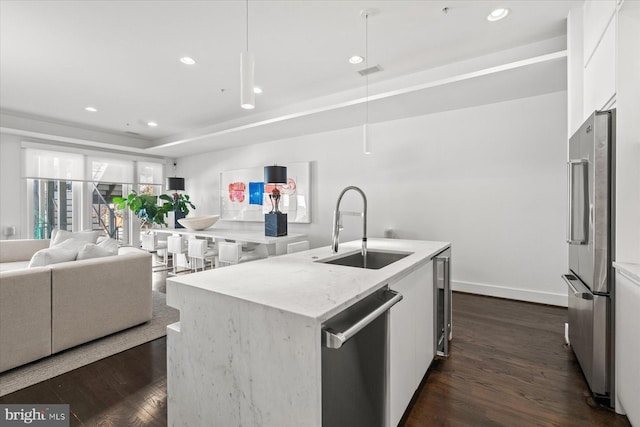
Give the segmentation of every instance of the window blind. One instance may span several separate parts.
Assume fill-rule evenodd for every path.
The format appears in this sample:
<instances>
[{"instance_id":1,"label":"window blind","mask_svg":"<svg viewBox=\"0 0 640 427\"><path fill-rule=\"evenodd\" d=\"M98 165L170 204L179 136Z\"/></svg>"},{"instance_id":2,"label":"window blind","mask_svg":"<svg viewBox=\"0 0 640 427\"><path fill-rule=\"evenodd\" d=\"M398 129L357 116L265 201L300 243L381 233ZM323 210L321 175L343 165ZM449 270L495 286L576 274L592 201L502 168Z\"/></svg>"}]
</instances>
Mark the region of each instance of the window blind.
<instances>
[{"instance_id":1,"label":"window blind","mask_svg":"<svg viewBox=\"0 0 640 427\"><path fill-rule=\"evenodd\" d=\"M84 155L67 152L58 152L29 148L25 150L24 160L25 162L24 169L26 178L63 180L68 181L84 179Z\"/></svg>"},{"instance_id":2,"label":"window blind","mask_svg":"<svg viewBox=\"0 0 640 427\"><path fill-rule=\"evenodd\" d=\"M162 163L146 162L140 161L137 162L138 170L138 183L144 184L163 185L164 170L164 166Z\"/></svg>"},{"instance_id":3,"label":"window blind","mask_svg":"<svg viewBox=\"0 0 640 427\"><path fill-rule=\"evenodd\" d=\"M90 166L91 181L96 182L125 183L134 183L134 162L120 159L101 158L93 157L88 157L88 163Z\"/></svg>"},{"instance_id":4,"label":"window blind","mask_svg":"<svg viewBox=\"0 0 640 427\"><path fill-rule=\"evenodd\" d=\"M164 177L164 163L151 161L137 161L133 159L104 157L99 155L85 153L81 154L68 151L57 151L31 147L23 147L23 178L74 181L105 182L128 184L138 183L152 185L163 185Z\"/></svg>"}]
</instances>

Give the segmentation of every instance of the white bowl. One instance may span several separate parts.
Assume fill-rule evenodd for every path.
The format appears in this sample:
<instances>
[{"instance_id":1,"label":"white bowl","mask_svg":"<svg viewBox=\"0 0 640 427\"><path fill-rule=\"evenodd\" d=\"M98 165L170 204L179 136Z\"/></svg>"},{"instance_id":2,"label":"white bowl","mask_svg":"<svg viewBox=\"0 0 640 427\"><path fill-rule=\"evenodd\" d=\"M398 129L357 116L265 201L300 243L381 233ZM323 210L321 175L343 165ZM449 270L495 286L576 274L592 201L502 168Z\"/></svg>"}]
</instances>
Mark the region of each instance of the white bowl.
<instances>
[{"instance_id":1,"label":"white bowl","mask_svg":"<svg viewBox=\"0 0 640 427\"><path fill-rule=\"evenodd\" d=\"M210 227L215 224L218 220L220 216L218 215L206 215L208 216L191 217L178 219L179 224L188 229L197 231L200 230L204 230Z\"/></svg>"}]
</instances>

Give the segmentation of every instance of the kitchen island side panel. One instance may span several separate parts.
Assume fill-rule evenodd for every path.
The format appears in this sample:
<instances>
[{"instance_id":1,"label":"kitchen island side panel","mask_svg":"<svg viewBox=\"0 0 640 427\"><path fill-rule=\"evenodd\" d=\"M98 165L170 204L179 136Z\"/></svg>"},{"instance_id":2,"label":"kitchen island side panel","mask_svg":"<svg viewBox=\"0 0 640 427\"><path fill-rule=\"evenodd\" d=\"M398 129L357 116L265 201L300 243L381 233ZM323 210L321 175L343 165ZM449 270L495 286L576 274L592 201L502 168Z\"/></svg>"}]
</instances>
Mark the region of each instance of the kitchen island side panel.
<instances>
[{"instance_id":1,"label":"kitchen island side panel","mask_svg":"<svg viewBox=\"0 0 640 427\"><path fill-rule=\"evenodd\" d=\"M179 279L169 279L167 287L168 304L180 310L180 324L168 330L168 421L170 426L321 426L321 362L319 325L308 318L179 283Z\"/></svg>"}]
</instances>

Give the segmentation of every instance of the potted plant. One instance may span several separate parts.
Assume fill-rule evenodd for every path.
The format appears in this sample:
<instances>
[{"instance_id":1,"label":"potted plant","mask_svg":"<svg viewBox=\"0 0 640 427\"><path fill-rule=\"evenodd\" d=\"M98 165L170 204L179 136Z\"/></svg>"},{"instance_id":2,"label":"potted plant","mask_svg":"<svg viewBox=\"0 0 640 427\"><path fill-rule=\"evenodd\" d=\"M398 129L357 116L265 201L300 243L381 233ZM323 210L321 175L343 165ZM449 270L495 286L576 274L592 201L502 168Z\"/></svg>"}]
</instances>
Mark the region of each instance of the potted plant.
<instances>
[{"instance_id":1,"label":"potted plant","mask_svg":"<svg viewBox=\"0 0 640 427\"><path fill-rule=\"evenodd\" d=\"M188 215L190 211L189 208L196 209L196 208L190 200L187 194L174 193L172 198L167 195L163 195L159 196L161 199L166 201L165 205L163 205L167 207L167 213L173 212L173 219L171 219L174 228L185 228L180 224L178 222L179 219L184 218Z\"/></svg>"},{"instance_id":2,"label":"potted plant","mask_svg":"<svg viewBox=\"0 0 640 427\"><path fill-rule=\"evenodd\" d=\"M169 212L178 212L184 216L189 213L189 208L194 209L196 208L190 201L188 195L176 194L172 197L167 195L162 195L158 196L146 194L139 194L133 190L126 198L118 197L113 197L113 202L118 209L123 209L127 206L140 220L141 228L147 231L154 224L167 226L165 218ZM163 204L158 204L158 199L163 200Z\"/></svg>"}]
</instances>

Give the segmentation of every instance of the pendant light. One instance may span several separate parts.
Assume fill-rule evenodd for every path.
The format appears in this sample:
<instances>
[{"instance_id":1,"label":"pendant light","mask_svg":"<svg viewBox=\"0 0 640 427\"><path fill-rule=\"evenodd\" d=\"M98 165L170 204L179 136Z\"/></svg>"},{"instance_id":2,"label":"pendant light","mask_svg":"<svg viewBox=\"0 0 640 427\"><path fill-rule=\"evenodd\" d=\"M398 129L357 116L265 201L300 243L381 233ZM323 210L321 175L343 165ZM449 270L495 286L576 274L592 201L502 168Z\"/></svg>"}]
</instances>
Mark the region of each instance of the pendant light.
<instances>
[{"instance_id":1,"label":"pendant light","mask_svg":"<svg viewBox=\"0 0 640 427\"><path fill-rule=\"evenodd\" d=\"M369 71L365 75L366 82L365 83L365 122L363 126L363 150L364 154L371 154L371 149L368 132L369 114ZM369 58L368 47L368 19L371 13L369 10L365 9L361 11L361 15L365 20L365 70L368 70L369 66L368 65Z\"/></svg>"},{"instance_id":2,"label":"pendant light","mask_svg":"<svg viewBox=\"0 0 640 427\"><path fill-rule=\"evenodd\" d=\"M255 62L253 54L249 52L249 7L248 0L246 0L246 50L241 53L240 65L241 81L241 107L244 109L255 109L254 79Z\"/></svg>"}]
</instances>

